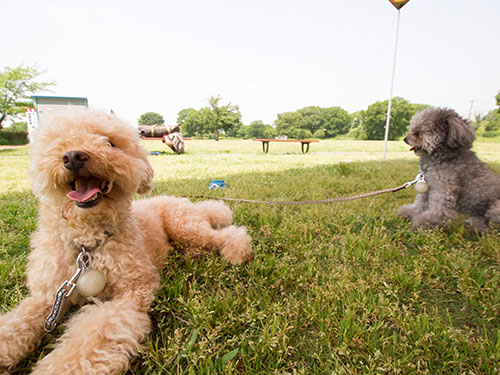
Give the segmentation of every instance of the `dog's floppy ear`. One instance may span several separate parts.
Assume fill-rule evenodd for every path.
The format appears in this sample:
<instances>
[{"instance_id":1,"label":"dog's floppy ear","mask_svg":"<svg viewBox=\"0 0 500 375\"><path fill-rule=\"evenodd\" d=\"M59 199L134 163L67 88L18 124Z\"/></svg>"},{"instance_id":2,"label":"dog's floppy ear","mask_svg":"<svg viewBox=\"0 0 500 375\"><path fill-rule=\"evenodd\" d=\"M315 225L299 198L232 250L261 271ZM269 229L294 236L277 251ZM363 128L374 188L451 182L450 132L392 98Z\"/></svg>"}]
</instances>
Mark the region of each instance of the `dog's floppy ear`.
<instances>
[{"instance_id":1,"label":"dog's floppy ear","mask_svg":"<svg viewBox=\"0 0 500 375\"><path fill-rule=\"evenodd\" d=\"M469 125L466 121L461 118L455 113L454 113L449 116L447 120L449 128L448 129L448 134L447 143L449 147L454 148L470 148L475 138L475 134L473 129Z\"/></svg>"},{"instance_id":2,"label":"dog's floppy ear","mask_svg":"<svg viewBox=\"0 0 500 375\"><path fill-rule=\"evenodd\" d=\"M145 154L143 160L145 164L145 168L143 169L143 173L141 177L141 181L137 191L138 194L145 194L151 191L153 188L152 182L154 174L153 170L148 160L146 155Z\"/></svg>"}]
</instances>

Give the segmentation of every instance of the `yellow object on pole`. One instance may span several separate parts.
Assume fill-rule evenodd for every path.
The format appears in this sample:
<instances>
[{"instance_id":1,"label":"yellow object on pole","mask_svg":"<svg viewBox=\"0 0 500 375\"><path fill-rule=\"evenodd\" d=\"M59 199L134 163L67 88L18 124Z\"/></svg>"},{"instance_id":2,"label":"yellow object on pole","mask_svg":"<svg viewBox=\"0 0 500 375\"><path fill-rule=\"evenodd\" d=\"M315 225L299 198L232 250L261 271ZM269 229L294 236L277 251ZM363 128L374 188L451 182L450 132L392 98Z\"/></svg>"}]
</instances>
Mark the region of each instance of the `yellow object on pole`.
<instances>
[{"instance_id":1,"label":"yellow object on pole","mask_svg":"<svg viewBox=\"0 0 500 375\"><path fill-rule=\"evenodd\" d=\"M405 4L409 2L409 0L389 0L393 6L397 8L398 10L402 8Z\"/></svg>"}]
</instances>

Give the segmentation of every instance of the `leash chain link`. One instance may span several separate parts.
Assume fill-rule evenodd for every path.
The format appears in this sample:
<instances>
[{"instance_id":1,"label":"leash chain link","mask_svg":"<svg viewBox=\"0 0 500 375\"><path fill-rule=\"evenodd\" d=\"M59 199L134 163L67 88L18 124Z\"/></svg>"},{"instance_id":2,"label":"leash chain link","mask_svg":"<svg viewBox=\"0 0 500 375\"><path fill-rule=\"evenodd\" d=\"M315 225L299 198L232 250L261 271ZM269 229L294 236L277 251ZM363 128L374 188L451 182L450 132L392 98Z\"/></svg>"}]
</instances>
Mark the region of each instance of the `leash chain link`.
<instances>
[{"instance_id":1,"label":"leash chain link","mask_svg":"<svg viewBox=\"0 0 500 375\"><path fill-rule=\"evenodd\" d=\"M51 332L55 328L59 316L62 310L62 307L66 298L70 297L76 287L77 281L90 265L91 258L90 253L86 249L83 245L77 259L77 270L69 280L65 280L60 286L57 291L54 303L50 314L45 321L44 328L46 332Z\"/></svg>"}]
</instances>

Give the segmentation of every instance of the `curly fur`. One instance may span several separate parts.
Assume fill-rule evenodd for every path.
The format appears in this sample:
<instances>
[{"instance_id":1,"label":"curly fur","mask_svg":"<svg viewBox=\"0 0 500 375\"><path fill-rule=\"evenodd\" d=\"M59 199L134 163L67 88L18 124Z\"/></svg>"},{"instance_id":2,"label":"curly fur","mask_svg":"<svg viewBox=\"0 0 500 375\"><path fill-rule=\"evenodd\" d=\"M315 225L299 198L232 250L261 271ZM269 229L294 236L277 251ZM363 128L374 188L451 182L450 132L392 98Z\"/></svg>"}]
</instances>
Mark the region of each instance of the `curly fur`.
<instances>
[{"instance_id":1,"label":"curly fur","mask_svg":"<svg viewBox=\"0 0 500 375\"><path fill-rule=\"evenodd\" d=\"M483 232L488 230L490 226L500 226L500 176L493 172L483 163L477 157L470 149L475 138L474 130L452 109L428 108L414 116L411 121L408 135L404 140L420 158L420 167L429 186L429 191L424 194L419 194L413 204L405 205L400 208L399 216L411 220L414 231L420 227L437 226L445 226L458 219L460 213L470 216L466 223L474 230L478 232Z\"/></svg>"},{"instance_id":2,"label":"curly fur","mask_svg":"<svg viewBox=\"0 0 500 375\"><path fill-rule=\"evenodd\" d=\"M252 257L250 238L244 228L232 225L232 211L222 203L210 201L193 204L189 200L163 196L133 202L134 193L147 193L152 187L153 172L144 149L139 144L137 131L115 116L96 111L86 110L55 117L38 132L32 145L32 163L30 169L33 190L40 202L38 225L32 237L27 273L28 297L13 310L0 316L0 373L14 366L39 343L43 333L44 322L50 311L58 287L76 271L76 256L83 244L92 251L92 266L105 274L107 282L104 290L98 296L86 299L75 292L64 305L87 304L67 321L65 331L53 351L36 364L32 374L118 374L127 369L130 358L134 355L150 329L150 323L147 312L159 286L159 272L172 249L171 243L178 243L186 249L216 250L231 263L239 264ZM78 179L85 181L91 179L107 183L94 203L85 201L83 207L67 196ZM73 151L84 152L88 157L77 170L70 167L64 156Z\"/></svg>"}]
</instances>

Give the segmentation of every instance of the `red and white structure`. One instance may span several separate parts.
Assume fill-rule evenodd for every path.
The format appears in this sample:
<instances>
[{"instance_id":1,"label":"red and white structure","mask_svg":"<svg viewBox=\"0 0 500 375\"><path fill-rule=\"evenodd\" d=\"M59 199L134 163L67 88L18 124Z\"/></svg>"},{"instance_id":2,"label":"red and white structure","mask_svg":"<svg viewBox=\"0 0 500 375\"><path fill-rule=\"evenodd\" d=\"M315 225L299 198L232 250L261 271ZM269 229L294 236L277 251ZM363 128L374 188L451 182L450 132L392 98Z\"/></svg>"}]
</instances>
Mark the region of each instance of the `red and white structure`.
<instances>
[{"instance_id":1,"label":"red and white structure","mask_svg":"<svg viewBox=\"0 0 500 375\"><path fill-rule=\"evenodd\" d=\"M37 113L35 108L26 108L25 110L26 120L28 131L28 135L31 142L31 136L33 133L34 129L36 129L38 125L38 118Z\"/></svg>"}]
</instances>

